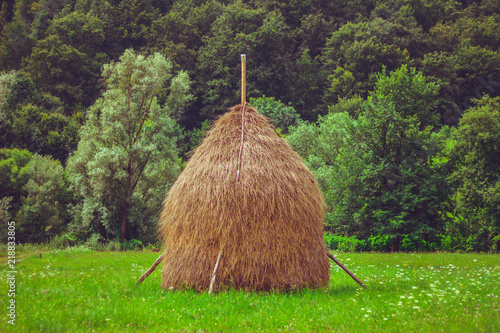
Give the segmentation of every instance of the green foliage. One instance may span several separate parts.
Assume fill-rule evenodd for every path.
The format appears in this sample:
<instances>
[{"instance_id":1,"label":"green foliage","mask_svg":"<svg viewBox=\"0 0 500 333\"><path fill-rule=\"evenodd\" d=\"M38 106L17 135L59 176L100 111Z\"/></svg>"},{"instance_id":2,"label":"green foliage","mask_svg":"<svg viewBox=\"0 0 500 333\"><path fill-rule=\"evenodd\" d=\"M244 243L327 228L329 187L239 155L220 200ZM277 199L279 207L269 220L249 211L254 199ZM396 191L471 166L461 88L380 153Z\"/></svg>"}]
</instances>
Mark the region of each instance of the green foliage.
<instances>
[{"instance_id":1,"label":"green foliage","mask_svg":"<svg viewBox=\"0 0 500 333\"><path fill-rule=\"evenodd\" d=\"M10 94L11 90L10 88L16 77L16 72L14 71L9 71L11 72L6 72L0 73L0 121L4 121L5 113L4 115L6 100L5 102L6 97Z\"/></svg>"},{"instance_id":2,"label":"green foliage","mask_svg":"<svg viewBox=\"0 0 500 333\"><path fill-rule=\"evenodd\" d=\"M6 73L2 75L3 95L2 101L3 99L2 111L6 114L16 108L20 104L24 104L35 101L35 100L41 98L32 80L29 76L22 72L11 71L10 73Z\"/></svg>"},{"instance_id":3,"label":"green foliage","mask_svg":"<svg viewBox=\"0 0 500 333\"><path fill-rule=\"evenodd\" d=\"M33 1L19 1L17 4L13 20L3 27L1 43L0 44L0 70L9 70L17 68L20 65L23 58L28 55L33 44L33 39L31 35L30 23L33 19L32 14L28 9L28 5L27 2L35 2Z\"/></svg>"},{"instance_id":4,"label":"green foliage","mask_svg":"<svg viewBox=\"0 0 500 333\"><path fill-rule=\"evenodd\" d=\"M32 156L28 151L15 149L0 149L0 190L4 215L2 222L2 226L6 226L8 216L13 217L17 215L22 203L22 199L25 194L24 186L25 186L29 179L28 164Z\"/></svg>"},{"instance_id":5,"label":"green foliage","mask_svg":"<svg viewBox=\"0 0 500 333\"><path fill-rule=\"evenodd\" d=\"M324 239L326 244L330 249L342 252L358 252L362 251L383 252L390 252L392 249L392 243L390 235L373 235L365 239L360 240L355 236L341 236L331 233L324 233ZM472 249L454 247L451 245L452 241L451 236L438 235L434 242L429 242L422 238L419 238L412 235L401 235L400 247L399 250L406 252L432 252L437 250L446 251L458 251L471 252Z\"/></svg>"},{"instance_id":6,"label":"green foliage","mask_svg":"<svg viewBox=\"0 0 500 333\"><path fill-rule=\"evenodd\" d=\"M179 125L173 125L169 135L177 138L178 152L184 160L187 152L197 146L212 117L222 113L240 101L240 53L247 53L247 96L274 120L278 133L286 133L291 124L295 131L290 140L309 163L320 183L330 208L325 218L330 226L339 226L341 232L365 229L384 220L410 238L397 240L404 246L422 248L420 238L405 230L408 219L439 220L440 227L447 219L445 234L450 236L452 248L484 250L495 247L499 227L491 203L471 208L477 200L458 191L455 199L456 211L447 206L450 199L441 183L443 173L450 174L447 149L453 144L452 133L437 132L441 125L458 126L465 110L475 106L473 101L487 94L493 99L500 96L500 6L497 0L470 1L442 0L355 1L207 0L168 1L148 0L104 1L86 0L9 0L2 2L0 12L0 148L23 149L59 160L64 166L68 157L77 147L79 126L104 109L103 92L110 99L121 100L109 93L108 82L99 74L103 64L116 63L125 50L132 48L144 56L160 53L170 59L173 73L183 71L174 78L163 80L155 92L156 102ZM119 200L103 208L96 204L83 204L81 197L72 204L76 217L84 206L94 213L90 220L113 216L119 220L119 212L128 211ZM389 78L386 72L395 71L403 65L417 69L434 87L428 86L417 77L410 83L407 75ZM100 228L87 227L76 231L81 240L96 232L108 239L115 236L117 229L106 236L107 230L99 221ZM21 202L14 195L11 201L2 198L2 207L14 218ZM432 187L443 188L442 194L421 190L420 181ZM153 217L138 213L136 226ZM415 213L426 210L432 200L435 215ZM142 128L147 129L154 120L147 118ZM298 117L317 124L297 123ZM379 191L363 189L366 182ZM333 206L334 198L342 197L341 204ZM176 169L184 163L175 158ZM100 126L104 132L108 125L104 121ZM398 156L398 139L403 153ZM496 201L494 192L487 200ZM411 218L402 211L413 211ZM436 239L424 239L429 245ZM415 196L428 199L414 201ZM398 213L393 207L404 207ZM164 165L161 170L173 168Z\"/></svg>"},{"instance_id":7,"label":"green foliage","mask_svg":"<svg viewBox=\"0 0 500 333\"><path fill-rule=\"evenodd\" d=\"M183 118L186 107L193 99L193 95L189 94L189 90L191 86L191 81L187 73L188 72L180 71L178 75L172 78L168 92L168 96L165 102L165 106L169 111L171 116L174 120L179 121Z\"/></svg>"},{"instance_id":8,"label":"green foliage","mask_svg":"<svg viewBox=\"0 0 500 333\"><path fill-rule=\"evenodd\" d=\"M175 1L170 11L152 23L152 30L157 34L151 34L148 41L150 50L164 54L173 61L174 68L187 70L191 77L197 73L193 65L197 62L198 51L203 44L202 38L207 35L210 31L212 23L223 13L223 4L214 0L209 1Z\"/></svg>"},{"instance_id":9,"label":"green foliage","mask_svg":"<svg viewBox=\"0 0 500 333\"><path fill-rule=\"evenodd\" d=\"M52 235L56 235L60 233L69 219L69 215L66 207L70 199L70 195L67 190L64 177L64 170L59 161L37 155L33 155L26 167L29 179L22 189L26 195L22 201L22 205L16 217L17 222L16 233L20 241L27 242L41 242L48 241Z\"/></svg>"},{"instance_id":10,"label":"green foliage","mask_svg":"<svg viewBox=\"0 0 500 333\"><path fill-rule=\"evenodd\" d=\"M111 11L111 17L115 31L121 38L121 44L128 48L139 48L145 45L149 36L152 22L157 19L159 13L157 9L153 7L153 0L125 0L117 2L117 4Z\"/></svg>"},{"instance_id":11,"label":"green foliage","mask_svg":"<svg viewBox=\"0 0 500 333\"><path fill-rule=\"evenodd\" d=\"M90 250L96 251L100 251L104 250L103 239L101 235L99 234L94 233L90 235L85 244Z\"/></svg>"},{"instance_id":12,"label":"green foliage","mask_svg":"<svg viewBox=\"0 0 500 333\"><path fill-rule=\"evenodd\" d=\"M460 123L456 138L456 145L451 153L451 157L457 166L452 179L459 183L459 191L464 197L462 205L465 209L472 210L477 207L489 208L495 215L500 216L500 179L499 175L500 155L500 98L491 98L486 96L482 99L477 101L477 106L466 111Z\"/></svg>"},{"instance_id":13,"label":"green foliage","mask_svg":"<svg viewBox=\"0 0 500 333\"><path fill-rule=\"evenodd\" d=\"M100 67L111 59L115 60L129 47L151 54L157 51L172 59L175 70L185 69L193 80L193 92L196 102L185 110L190 115L176 120L191 129L207 117L221 113L238 102L238 62L240 53L248 54L248 92L251 97L272 96L292 104L303 119L315 121L318 114L325 114L329 104L358 95L366 98L377 80L376 75L384 67L391 71L406 63L416 66L427 75L435 75L442 85L440 108L448 125L456 125L462 111L467 108L470 97L479 97L476 91L498 95L500 91L493 81L499 72L498 48L500 41L498 18L498 4L493 0L460 4L454 0L408 1L358 1L346 3L341 1L238 1L183 1L165 2L153 0L101 1L79 0L72 1L18 0L15 4L4 4L0 18L3 33L0 37L0 70L14 69L27 71L41 92L49 92L63 101L67 116L94 104L102 87L98 80Z\"/></svg>"},{"instance_id":14,"label":"green foliage","mask_svg":"<svg viewBox=\"0 0 500 333\"><path fill-rule=\"evenodd\" d=\"M358 105L361 113L357 119L353 119L337 105L333 108L336 112L319 119L318 125L301 124L288 137L289 141L306 160L318 180L329 208L326 218L329 227L340 232L357 233L366 240L370 235L389 237L395 251L405 235L431 243L437 232L444 229L444 221L440 214L444 210L449 195L446 179L446 160L438 158L442 143L440 137L432 134L431 129L436 122L435 111L436 103L434 98L439 88L415 70L404 66L389 74L379 74L376 88L365 101L343 102L343 106Z\"/></svg>"},{"instance_id":15,"label":"green foliage","mask_svg":"<svg viewBox=\"0 0 500 333\"><path fill-rule=\"evenodd\" d=\"M238 104L240 83L238 72L241 53L247 54L247 93L248 97L257 96L262 96L264 91L269 95L281 99L285 94L286 84L290 78L285 64L290 63L289 54L292 43L290 29L287 25L282 14L278 11L267 12L262 8L254 9L240 2L236 2L225 7L223 12L211 26L210 33L204 37L204 46L200 48L197 66L197 74L202 85L196 88L203 100L204 104L201 112L205 115L220 114L233 105Z\"/></svg>"},{"instance_id":16,"label":"green foliage","mask_svg":"<svg viewBox=\"0 0 500 333\"><path fill-rule=\"evenodd\" d=\"M368 237L367 242L369 243L369 247L372 251L379 252L389 252L391 249L391 240L389 236L390 235L372 235Z\"/></svg>"},{"instance_id":17,"label":"green foliage","mask_svg":"<svg viewBox=\"0 0 500 333\"><path fill-rule=\"evenodd\" d=\"M70 117L63 114L63 104L58 98L46 93L42 94L36 88L31 78L22 73L18 72L14 74L3 75L5 88L0 93L0 100L3 100L3 105L0 105L0 127L2 131L0 138L0 145L4 147L24 149L43 155L49 155L65 163L70 151L76 148L78 137L78 130L80 126L81 114L75 114Z\"/></svg>"},{"instance_id":18,"label":"green foliage","mask_svg":"<svg viewBox=\"0 0 500 333\"><path fill-rule=\"evenodd\" d=\"M37 155L31 155L27 150L7 149L0 149L0 192L4 217L0 222L5 226L7 222L7 217L16 222L16 233L20 242L37 242L48 241L51 236L59 234L68 222L69 216L66 207L71 198L64 179L64 170L59 161Z\"/></svg>"},{"instance_id":19,"label":"green foliage","mask_svg":"<svg viewBox=\"0 0 500 333\"><path fill-rule=\"evenodd\" d=\"M12 16L12 20L5 24L1 35L0 46L0 70L19 69L20 65L24 65L24 61L29 55L34 45L38 39L42 38L47 28L48 24L61 9L66 5L67 1L49 1L43 0L39 1L29 0L10 1L16 5L11 4Z\"/></svg>"},{"instance_id":20,"label":"green foliage","mask_svg":"<svg viewBox=\"0 0 500 333\"><path fill-rule=\"evenodd\" d=\"M78 241L77 236L70 232L68 233L63 233L59 235L52 237L48 243L49 247L53 249L65 249L69 247L72 247L77 245Z\"/></svg>"},{"instance_id":21,"label":"green foliage","mask_svg":"<svg viewBox=\"0 0 500 333\"><path fill-rule=\"evenodd\" d=\"M477 106L466 111L461 121L455 138L456 143L450 155L454 165L454 172L450 177L460 196L457 206L458 213L466 217L470 220L468 231L477 237L475 249L484 251L492 246L493 239L500 234L500 135L500 98L491 98L487 96L477 101Z\"/></svg>"},{"instance_id":22,"label":"green foliage","mask_svg":"<svg viewBox=\"0 0 500 333\"><path fill-rule=\"evenodd\" d=\"M136 239L132 239L130 240L125 240L121 245L122 250L127 251L142 250L144 247L142 241Z\"/></svg>"},{"instance_id":23,"label":"green foliage","mask_svg":"<svg viewBox=\"0 0 500 333\"><path fill-rule=\"evenodd\" d=\"M187 160L190 152L199 146L211 126L211 122L208 120L206 120L201 123L201 127L190 130L184 132L184 135L179 137L178 145L180 154ZM182 139L182 141L179 140Z\"/></svg>"},{"instance_id":24,"label":"green foliage","mask_svg":"<svg viewBox=\"0 0 500 333\"><path fill-rule=\"evenodd\" d=\"M107 59L107 55L98 52L105 40L104 31L104 22L93 13L83 13L75 11L53 20L47 30L47 36L37 41L29 58L28 68L34 81L41 90L46 91L62 99L66 105L74 107L79 104L88 106L100 89L98 82L98 73L103 62Z\"/></svg>"},{"instance_id":25,"label":"green foliage","mask_svg":"<svg viewBox=\"0 0 500 333\"><path fill-rule=\"evenodd\" d=\"M5 1L3 1L0 10L0 36L4 28L8 21L10 21L11 11L9 7L9 3Z\"/></svg>"},{"instance_id":26,"label":"green foliage","mask_svg":"<svg viewBox=\"0 0 500 333\"><path fill-rule=\"evenodd\" d=\"M106 90L88 111L87 120L80 133L81 137L77 150L68 162L69 178L78 198L78 202L74 210L74 230L83 235L92 233L99 234L106 239L121 237L121 242L126 237L144 239L154 236L157 216L163 197L178 173L176 144L178 132L175 121L170 117L170 105L182 106L182 102L187 100L185 95L177 94L179 100L167 99L168 103L163 107L157 103L157 97L165 81L171 78L171 63L159 53L146 57L128 49L120 58L120 62L103 66L103 77ZM173 81L185 85L177 90L187 92L189 88L181 72Z\"/></svg>"},{"instance_id":27,"label":"green foliage","mask_svg":"<svg viewBox=\"0 0 500 333\"><path fill-rule=\"evenodd\" d=\"M347 23L334 32L327 41L323 55L323 62L328 73L329 88L325 95L325 100L330 103L335 103L341 98L350 98L357 94L364 96L374 87L377 77L373 74L381 71L385 67L390 70L394 70L408 61L409 55L406 44L408 39L414 38L405 26L380 18L376 18L370 21L355 23Z\"/></svg>"},{"instance_id":28,"label":"green foliage","mask_svg":"<svg viewBox=\"0 0 500 333\"><path fill-rule=\"evenodd\" d=\"M360 240L355 237L357 236L346 237L348 236L341 236L330 233L325 233L323 237L326 244L329 249L338 251L343 252L358 252L367 249L366 242L365 240Z\"/></svg>"},{"instance_id":29,"label":"green foliage","mask_svg":"<svg viewBox=\"0 0 500 333\"><path fill-rule=\"evenodd\" d=\"M300 117L292 106L287 106L280 101L275 99L274 97L268 97L264 96L257 98L250 98L250 105L257 109L258 112L270 118L272 123L275 127L280 129L285 134L287 133L290 126L295 126L300 122Z\"/></svg>"},{"instance_id":30,"label":"green foliage","mask_svg":"<svg viewBox=\"0 0 500 333\"><path fill-rule=\"evenodd\" d=\"M457 15L459 19L438 23L429 30L429 42L432 51L425 54L420 65L425 74L438 78L442 87L441 94L442 108L447 110L443 112L445 123L456 126L463 112L471 106L470 98L481 98L483 93L487 93L493 97L500 95L499 84L496 79L500 73L500 55L498 51L500 40L500 33L498 21L498 16L484 16L476 9L466 10Z\"/></svg>"},{"instance_id":31,"label":"green foliage","mask_svg":"<svg viewBox=\"0 0 500 333\"><path fill-rule=\"evenodd\" d=\"M65 161L71 148L76 146L76 139L79 123L77 117L67 117L58 113L48 113L42 108L28 103L12 113L11 122L11 133L15 139L13 141L11 145L15 147L46 155L50 155L62 161Z\"/></svg>"},{"instance_id":32,"label":"green foliage","mask_svg":"<svg viewBox=\"0 0 500 333\"><path fill-rule=\"evenodd\" d=\"M12 221L11 217L12 217L11 213L10 212L11 202L13 198L11 197L4 197L0 198L0 226L6 228L8 227L8 222ZM8 238L4 237L3 237L2 241L4 241Z\"/></svg>"},{"instance_id":33,"label":"green foliage","mask_svg":"<svg viewBox=\"0 0 500 333\"><path fill-rule=\"evenodd\" d=\"M122 250L122 246L121 245L118 241L113 240L109 240L111 241L106 242L104 246L105 251L120 251Z\"/></svg>"},{"instance_id":34,"label":"green foliage","mask_svg":"<svg viewBox=\"0 0 500 333\"><path fill-rule=\"evenodd\" d=\"M296 60L294 64L290 64L291 70L291 80L287 95L290 101L300 113L304 119L315 121L319 114L324 114L325 106L320 102L326 85L325 72L322 68L320 55L312 56L309 48L305 48ZM312 37L308 35L307 38Z\"/></svg>"}]
</instances>

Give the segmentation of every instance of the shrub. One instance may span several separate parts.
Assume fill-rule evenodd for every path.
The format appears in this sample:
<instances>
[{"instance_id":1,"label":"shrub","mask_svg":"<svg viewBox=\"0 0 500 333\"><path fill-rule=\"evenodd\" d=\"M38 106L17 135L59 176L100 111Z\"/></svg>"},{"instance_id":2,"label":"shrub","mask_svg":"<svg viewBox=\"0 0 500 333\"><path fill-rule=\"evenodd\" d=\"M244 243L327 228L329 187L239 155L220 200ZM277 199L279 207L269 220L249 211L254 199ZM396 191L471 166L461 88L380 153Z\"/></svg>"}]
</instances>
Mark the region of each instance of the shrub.
<instances>
[{"instance_id":1,"label":"shrub","mask_svg":"<svg viewBox=\"0 0 500 333\"><path fill-rule=\"evenodd\" d=\"M54 160L49 157L45 157L37 155L33 155L27 166L26 172L29 177L28 181L24 184L23 189L26 196L22 198L22 205L16 217L18 224L16 232L19 234L19 238L29 242L45 242L55 235L62 232L68 219L68 214L66 206L70 195L66 187L63 168L58 160Z\"/></svg>"},{"instance_id":2,"label":"shrub","mask_svg":"<svg viewBox=\"0 0 500 333\"><path fill-rule=\"evenodd\" d=\"M122 250L122 246L121 245L118 241L114 240L112 240L105 243L104 248L107 251L120 251Z\"/></svg>"},{"instance_id":3,"label":"shrub","mask_svg":"<svg viewBox=\"0 0 500 333\"><path fill-rule=\"evenodd\" d=\"M64 251L66 253L83 253L90 252L91 250L87 245L83 245L82 243L82 245L71 247L66 248Z\"/></svg>"},{"instance_id":4,"label":"shrub","mask_svg":"<svg viewBox=\"0 0 500 333\"><path fill-rule=\"evenodd\" d=\"M368 239L370 251L383 252L389 252L391 249L391 240L390 240L388 235L383 235L385 236L371 236Z\"/></svg>"},{"instance_id":5,"label":"shrub","mask_svg":"<svg viewBox=\"0 0 500 333\"><path fill-rule=\"evenodd\" d=\"M124 240L121 246L123 250L128 251L141 250L144 246L142 242L142 241L136 239L133 239L129 240Z\"/></svg>"},{"instance_id":6,"label":"shrub","mask_svg":"<svg viewBox=\"0 0 500 333\"><path fill-rule=\"evenodd\" d=\"M49 247L53 249L63 249L77 245L78 242L76 236L72 233L65 233L63 234L54 236L49 242Z\"/></svg>"},{"instance_id":7,"label":"shrub","mask_svg":"<svg viewBox=\"0 0 500 333\"><path fill-rule=\"evenodd\" d=\"M345 236L341 236L330 233L324 233L324 239L326 244L329 249L335 250L343 252L358 252L366 249L366 242L358 239L354 236L349 237Z\"/></svg>"},{"instance_id":8,"label":"shrub","mask_svg":"<svg viewBox=\"0 0 500 333\"><path fill-rule=\"evenodd\" d=\"M92 250L99 251L100 251L104 250L104 246L102 241L103 239L101 235L95 233L90 236L85 244Z\"/></svg>"},{"instance_id":9,"label":"shrub","mask_svg":"<svg viewBox=\"0 0 500 333\"><path fill-rule=\"evenodd\" d=\"M300 118L295 109L291 105L287 106L279 100L275 100L275 97L269 97L263 96L259 98L250 98L250 104L260 113L270 118L272 123L276 128L280 129L285 134L287 133L290 126L295 126L299 124Z\"/></svg>"}]
</instances>

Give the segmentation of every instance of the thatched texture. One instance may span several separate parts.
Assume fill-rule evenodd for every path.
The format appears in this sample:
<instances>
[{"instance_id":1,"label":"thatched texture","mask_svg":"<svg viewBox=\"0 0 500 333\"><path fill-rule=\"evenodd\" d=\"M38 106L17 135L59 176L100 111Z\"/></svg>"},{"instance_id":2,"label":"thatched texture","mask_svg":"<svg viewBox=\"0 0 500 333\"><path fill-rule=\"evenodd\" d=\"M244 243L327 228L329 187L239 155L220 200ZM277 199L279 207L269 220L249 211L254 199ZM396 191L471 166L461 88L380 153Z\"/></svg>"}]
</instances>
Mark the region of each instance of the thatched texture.
<instances>
[{"instance_id":1,"label":"thatched texture","mask_svg":"<svg viewBox=\"0 0 500 333\"><path fill-rule=\"evenodd\" d=\"M166 289L186 286L198 290L208 289L215 264L221 249L222 253L214 290L224 285L238 289L257 290L288 290L307 286L312 288L326 286L329 280L329 263L322 235L324 204L316 183L312 175L300 158L282 138L278 136L266 118L247 105L245 112L245 128L239 179L237 181L238 159L240 149L242 122L242 106L236 106L217 120L200 146L195 150L186 167L170 190L165 200L161 215L159 232L163 240L166 257L164 262L162 287Z\"/></svg>"}]
</instances>

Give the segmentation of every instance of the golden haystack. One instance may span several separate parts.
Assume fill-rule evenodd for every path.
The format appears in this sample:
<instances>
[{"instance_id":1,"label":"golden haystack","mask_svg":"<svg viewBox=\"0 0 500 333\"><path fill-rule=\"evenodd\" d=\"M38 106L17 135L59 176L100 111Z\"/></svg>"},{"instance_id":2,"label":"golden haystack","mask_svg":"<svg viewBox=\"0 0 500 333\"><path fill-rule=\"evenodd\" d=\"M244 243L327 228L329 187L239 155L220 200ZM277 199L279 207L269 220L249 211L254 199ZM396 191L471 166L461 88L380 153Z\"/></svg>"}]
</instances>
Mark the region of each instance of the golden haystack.
<instances>
[{"instance_id":1,"label":"golden haystack","mask_svg":"<svg viewBox=\"0 0 500 333\"><path fill-rule=\"evenodd\" d=\"M311 173L291 147L277 134L266 118L247 105L244 112L244 134L242 142L242 108L239 104L217 120L199 147L195 150L186 167L166 196L161 214L159 232L164 244L165 254L162 283L164 289L185 287L201 290L208 290L219 254L220 258L214 285L215 291L223 285L231 288L251 290L287 290L306 287L314 288L326 286L329 280L329 264L326 247L322 237L324 206L321 194Z\"/></svg>"}]
</instances>

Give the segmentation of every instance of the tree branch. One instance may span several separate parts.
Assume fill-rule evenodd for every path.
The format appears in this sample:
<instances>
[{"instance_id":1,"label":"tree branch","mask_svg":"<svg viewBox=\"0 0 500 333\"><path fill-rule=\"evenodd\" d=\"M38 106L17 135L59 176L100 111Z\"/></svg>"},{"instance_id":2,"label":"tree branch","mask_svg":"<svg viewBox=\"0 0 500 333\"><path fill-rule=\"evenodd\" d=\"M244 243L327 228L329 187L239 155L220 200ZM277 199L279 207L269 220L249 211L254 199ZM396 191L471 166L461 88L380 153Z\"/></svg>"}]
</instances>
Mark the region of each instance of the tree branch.
<instances>
[{"instance_id":1,"label":"tree branch","mask_svg":"<svg viewBox=\"0 0 500 333\"><path fill-rule=\"evenodd\" d=\"M136 187L141 175L142 175L148 162L148 159L146 159L144 163L143 163L137 176L136 175L136 179L131 187L132 192L134 192L135 188Z\"/></svg>"},{"instance_id":2,"label":"tree branch","mask_svg":"<svg viewBox=\"0 0 500 333\"><path fill-rule=\"evenodd\" d=\"M146 120L150 110L154 96L152 96L149 103L148 107L145 112L141 123L139 129L133 142L133 144L136 144L139 139L140 135L142 131L143 126ZM142 104L141 102L141 106L142 108Z\"/></svg>"}]
</instances>

